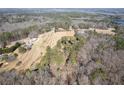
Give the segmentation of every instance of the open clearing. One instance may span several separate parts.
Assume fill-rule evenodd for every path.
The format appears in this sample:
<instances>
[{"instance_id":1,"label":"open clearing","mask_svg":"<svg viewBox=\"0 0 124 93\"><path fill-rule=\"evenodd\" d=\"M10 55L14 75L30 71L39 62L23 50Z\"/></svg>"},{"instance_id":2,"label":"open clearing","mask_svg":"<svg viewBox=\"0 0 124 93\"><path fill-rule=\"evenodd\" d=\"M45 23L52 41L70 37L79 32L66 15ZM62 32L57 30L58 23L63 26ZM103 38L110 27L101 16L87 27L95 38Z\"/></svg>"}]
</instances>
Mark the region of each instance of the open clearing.
<instances>
[{"instance_id":1,"label":"open clearing","mask_svg":"<svg viewBox=\"0 0 124 93\"><path fill-rule=\"evenodd\" d=\"M4 66L4 70L9 70L14 69L12 68L19 70L17 71L29 69L30 67L34 66L41 61L42 55L43 57L46 52L47 45L48 47L49 45L52 49L57 43L57 41L61 39L62 37L67 36L74 36L74 31L69 31L57 32L51 31L40 35L39 35L38 39L34 42L31 50L26 52L27 53L22 54L18 53L18 50L18 49L14 52L19 54L18 55L18 56L16 60L14 62L10 62L5 68ZM17 67L17 63L20 61L22 63L18 66Z\"/></svg>"},{"instance_id":2,"label":"open clearing","mask_svg":"<svg viewBox=\"0 0 124 93\"><path fill-rule=\"evenodd\" d=\"M58 43L56 42L62 38L62 37L67 36L74 36L75 32L73 30L69 31L67 31L55 32L53 29L52 31L39 35L39 36L35 42L34 42L32 47L31 50L27 51L26 53L22 54L18 52L18 49L14 52L18 54L18 55L17 59L13 62L9 62L9 64L0 69L1 71L4 70L2 71L6 70L10 70L14 68L15 69L19 71L28 69L33 68L41 61L42 57L43 56L45 55L47 46L50 46L52 48ZM98 33L107 34L113 35L116 33L112 32L112 29L105 30L97 29L96 29L97 34ZM30 39L27 38L25 39L22 40L26 42ZM18 65L17 65L20 61L21 63ZM91 29L92 31L94 30L92 29Z\"/></svg>"},{"instance_id":3,"label":"open clearing","mask_svg":"<svg viewBox=\"0 0 124 93\"><path fill-rule=\"evenodd\" d=\"M91 28L88 30L94 30L98 33L111 35L116 35L114 34L116 33L111 31L116 29L113 28L110 28L106 30L101 29L97 29Z\"/></svg>"}]
</instances>

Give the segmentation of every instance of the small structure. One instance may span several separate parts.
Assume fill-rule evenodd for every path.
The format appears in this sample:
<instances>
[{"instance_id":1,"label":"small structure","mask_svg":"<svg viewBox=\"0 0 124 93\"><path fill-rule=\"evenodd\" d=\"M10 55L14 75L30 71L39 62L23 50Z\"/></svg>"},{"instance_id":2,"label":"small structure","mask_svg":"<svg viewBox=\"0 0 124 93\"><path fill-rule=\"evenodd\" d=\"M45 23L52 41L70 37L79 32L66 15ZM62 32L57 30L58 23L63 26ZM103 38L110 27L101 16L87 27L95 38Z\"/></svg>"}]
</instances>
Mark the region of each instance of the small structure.
<instances>
[{"instance_id":1,"label":"small structure","mask_svg":"<svg viewBox=\"0 0 124 93\"><path fill-rule=\"evenodd\" d=\"M29 39L25 44L24 47L27 49L31 49L33 44L37 39L38 37L38 33L36 32L32 32L28 35Z\"/></svg>"},{"instance_id":2,"label":"small structure","mask_svg":"<svg viewBox=\"0 0 124 93\"><path fill-rule=\"evenodd\" d=\"M33 44L32 40L30 40L27 42L26 43L23 47L27 49L31 49Z\"/></svg>"}]
</instances>

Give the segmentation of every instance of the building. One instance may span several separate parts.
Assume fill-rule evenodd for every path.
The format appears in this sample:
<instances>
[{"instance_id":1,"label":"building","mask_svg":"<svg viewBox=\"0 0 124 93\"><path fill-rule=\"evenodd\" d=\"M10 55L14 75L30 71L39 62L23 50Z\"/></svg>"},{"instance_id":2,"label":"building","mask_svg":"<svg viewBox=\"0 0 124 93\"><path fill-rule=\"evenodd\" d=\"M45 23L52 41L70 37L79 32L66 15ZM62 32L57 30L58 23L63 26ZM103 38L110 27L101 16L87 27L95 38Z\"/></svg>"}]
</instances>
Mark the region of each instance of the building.
<instances>
[{"instance_id":1,"label":"building","mask_svg":"<svg viewBox=\"0 0 124 93\"><path fill-rule=\"evenodd\" d=\"M32 32L28 35L28 39L25 43L23 47L27 49L31 49L33 44L37 39L38 37L38 33L36 32Z\"/></svg>"}]
</instances>

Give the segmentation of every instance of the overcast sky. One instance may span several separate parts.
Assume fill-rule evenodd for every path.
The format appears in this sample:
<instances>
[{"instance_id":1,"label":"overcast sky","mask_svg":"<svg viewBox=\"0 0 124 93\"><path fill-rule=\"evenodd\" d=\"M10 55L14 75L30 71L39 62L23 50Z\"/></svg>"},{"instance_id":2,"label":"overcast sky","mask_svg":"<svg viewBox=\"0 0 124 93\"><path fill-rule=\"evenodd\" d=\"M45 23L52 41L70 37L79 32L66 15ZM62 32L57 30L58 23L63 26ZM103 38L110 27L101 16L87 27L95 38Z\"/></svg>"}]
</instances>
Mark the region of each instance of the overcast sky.
<instances>
[{"instance_id":1,"label":"overcast sky","mask_svg":"<svg viewBox=\"0 0 124 93\"><path fill-rule=\"evenodd\" d=\"M124 6L124 0L0 0L0 7L3 8L123 8Z\"/></svg>"}]
</instances>

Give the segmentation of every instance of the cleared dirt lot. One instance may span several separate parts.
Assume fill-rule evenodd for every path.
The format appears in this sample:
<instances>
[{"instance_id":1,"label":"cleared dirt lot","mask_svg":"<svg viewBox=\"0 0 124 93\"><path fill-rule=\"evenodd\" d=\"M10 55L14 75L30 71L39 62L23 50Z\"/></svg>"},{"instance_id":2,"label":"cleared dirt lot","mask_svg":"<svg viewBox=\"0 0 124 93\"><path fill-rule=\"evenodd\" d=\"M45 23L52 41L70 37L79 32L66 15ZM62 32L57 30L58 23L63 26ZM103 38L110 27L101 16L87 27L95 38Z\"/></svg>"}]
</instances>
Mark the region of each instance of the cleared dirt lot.
<instances>
[{"instance_id":1,"label":"cleared dirt lot","mask_svg":"<svg viewBox=\"0 0 124 93\"><path fill-rule=\"evenodd\" d=\"M111 31L115 29L111 28L110 28L106 30L101 29L97 29L91 28L88 30L94 30L98 33L105 34L114 35L116 34L113 32Z\"/></svg>"},{"instance_id":2,"label":"cleared dirt lot","mask_svg":"<svg viewBox=\"0 0 124 93\"><path fill-rule=\"evenodd\" d=\"M14 51L17 53L19 54L18 55L18 57L16 61L9 63L5 68L4 66L4 70L10 70L14 68L20 71L21 70L25 70L29 68L33 65L34 66L38 63L39 63L42 57L46 52L47 45L48 47L49 45L52 49L57 43L57 41L61 39L62 37L67 36L74 36L74 31L69 31L57 32L52 31L39 35L38 39L34 42L31 50L26 52L27 53L21 54L19 53L17 52L19 51ZM20 60L21 62L21 63L18 67L17 64Z\"/></svg>"},{"instance_id":3,"label":"cleared dirt lot","mask_svg":"<svg viewBox=\"0 0 124 93\"><path fill-rule=\"evenodd\" d=\"M61 39L62 37L67 36L74 36L74 31L72 30L73 31L68 31L54 32L54 30L51 31L40 35L39 36L35 42L34 42L31 50L26 52L27 53L22 54L18 53L18 50L17 50L14 52L18 54L18 59L17 57L16 61L10 63L3 68L0 68L1 72L3 70L10 70L14 68L20 71L21 70L25 70L32 67L35 67L36 64L39 63L46 52L47 45L48 47L49 45L52 49L57 43L57 41ZM112 29L104 30L99 29L95 29L95 30L97 33L108 34L113 35L116 33L112 32ZM22 40L26 42L29 40L27 39ZM18 62L22 62L19 65L18 64L17 66ZM92 29L91 29L92 31L94 30Z\"/></svg>"}]
</instances>

